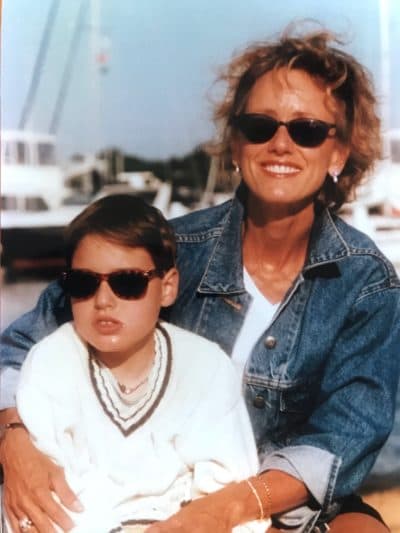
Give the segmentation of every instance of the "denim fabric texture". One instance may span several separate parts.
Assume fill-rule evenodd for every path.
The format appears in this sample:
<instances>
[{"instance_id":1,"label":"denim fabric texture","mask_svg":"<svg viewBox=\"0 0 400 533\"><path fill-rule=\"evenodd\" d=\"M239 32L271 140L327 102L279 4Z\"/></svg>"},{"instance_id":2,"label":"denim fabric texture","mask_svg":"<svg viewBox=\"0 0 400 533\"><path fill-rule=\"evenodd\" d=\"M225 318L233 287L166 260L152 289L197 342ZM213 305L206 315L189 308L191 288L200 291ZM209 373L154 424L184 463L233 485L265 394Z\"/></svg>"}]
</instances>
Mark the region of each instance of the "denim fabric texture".
<instances>
[{"instance_id":1,"label":"denim fabric texture","mask_svg":"<svg viewBox=\"0 0 400 533\"><path fill-rule=\"evenodd\" d=\"M243 390L255 433L261 462L261 470L276 468L290 472L305 482L315 500L315 506L302 517L302 524L296 531L311 531L339 510L335 501L356 491L370 470L392 427L400 368L400 283L393 267L371 240L328 210L316 214L305 266L279 307L271 323L255 345L244 371ZM230 355L251 299L244 289L241 244L244 209L239 197L221 205L195 212L171 221L177 235L180 288L178 301L163 314L163 318L215 341ZM12 324L2 335L1 366L19 367L31 345L71 317L69 305L56 281L43 292L36 308ZM281 523L293 527L300 523L296 517L292 523L288 512Z\"/></svg>"},{"instance_id":2,"label":"denim fabric texture","mask_svg":"<svg viewBox=\"0 0 400 533\"><path fill-rule=\"evenodd\" d=\"M368 237L347 224L327 209L316 215L305 266L282 302L268 328L259 339L245 368L243 388L258 446L262 469L277 468L294 473L304 480L320 509L321 518L337 511L336 500L357 490L370 470L393 425L396 393L400 371L400 282L392 265ZM172 221L178 240L178 268L182 276L178 300L166 315L169 320L219 343L230 354L251 299L244 289L241 244L244 209L239 198L225 204L188 215ZM311 524L303 530L312 531Z\"/></svg>"}]
</instances>

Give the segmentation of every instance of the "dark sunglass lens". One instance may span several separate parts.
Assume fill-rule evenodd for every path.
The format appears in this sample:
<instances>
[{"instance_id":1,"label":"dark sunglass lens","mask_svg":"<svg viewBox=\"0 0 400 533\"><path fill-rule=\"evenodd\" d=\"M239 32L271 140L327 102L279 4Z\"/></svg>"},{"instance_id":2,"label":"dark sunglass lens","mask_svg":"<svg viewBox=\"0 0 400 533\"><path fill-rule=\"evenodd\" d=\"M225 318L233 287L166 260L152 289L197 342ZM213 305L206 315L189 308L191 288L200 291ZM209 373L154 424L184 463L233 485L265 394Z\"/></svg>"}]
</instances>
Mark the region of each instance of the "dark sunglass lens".
<instances>
[{"instance_id":1,"label":"dark sunglass lens","mask_svg":"<svg viewBox=\"0 0 400 533\"><path fill-rule=\"evenodd\" d=\"M121 298L130 299L140 298L145 293L148 283L148 278L143 274L139 272L120 272L109 275L109 283L113 291Z\"/></svg>"},{"instance_id":2,"label":"dark sunglass lens","mask_svg":"<svg viewBox=\"0 0 400 533\"><path fill-rule=\"evenodd\" d=\"M288 127L289 133L293 140L299 145L305 147L315 147L323 143L327 137L330 126L322 122L311 120L296 120L288 123Z\"/></svg>"},{"instance_id":3,"label":"dark sunglass lens","mask_svg":"<svg viewBox=\"0 0 400 533\"><path fill-rule=\"evenodd\" d=\"M88 272L76 271L72 270L67 273L63 280L63 287L66 292L70 296L74 298L87 298L93 295L97 289L99 285L99 281L96 276Z\"/></svg>"},{"instance_id":4,"label":"dark sunglass lens","mask_svg":"<svg viewBox=\"0 0 400 533\"><path fill-rule=\"evenodd\" d=\"M272 117L251 115L243 115L239 117L237 123L239 129L249 142L254 143L263 143L268 141L273 137L277 130L279 124Z\"/></svg>"}]
</instances>

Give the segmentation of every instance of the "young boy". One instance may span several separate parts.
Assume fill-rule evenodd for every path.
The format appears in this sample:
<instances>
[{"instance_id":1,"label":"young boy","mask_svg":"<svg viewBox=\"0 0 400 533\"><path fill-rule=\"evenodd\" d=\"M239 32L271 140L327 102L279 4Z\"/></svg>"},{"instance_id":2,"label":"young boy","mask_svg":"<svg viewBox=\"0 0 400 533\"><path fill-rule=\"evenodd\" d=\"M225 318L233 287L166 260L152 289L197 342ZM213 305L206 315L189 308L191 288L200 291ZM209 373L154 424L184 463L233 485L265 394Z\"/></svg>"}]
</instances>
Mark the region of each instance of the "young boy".
<instances>
[{"instance_id":1,"label":"young boy","mask_svg":"<svg viewBox=\"0 0 400 533\"><path fill-rule=\"evenodd\" d=\"M17 397L18 410L36 445L64 469L70 485L84 506L84 513L74 513L75 531L83 533L104 533L112 531L144 531L149 523L168 518L187 502L256 473L258 464L253 436L235 372L228 357L214 343L158 319L160 308L173 304L178 290L178 273L175 267L175 240L171 229L158 210L131 196L119 195L104 198L87 207L69 226L66 233L66 251L67 269L60 280L71 301L73 321L64 325L33 347L23 366ZM265 530L265 522L242 527L246 531Z\"/></svg>"}]
</instances>

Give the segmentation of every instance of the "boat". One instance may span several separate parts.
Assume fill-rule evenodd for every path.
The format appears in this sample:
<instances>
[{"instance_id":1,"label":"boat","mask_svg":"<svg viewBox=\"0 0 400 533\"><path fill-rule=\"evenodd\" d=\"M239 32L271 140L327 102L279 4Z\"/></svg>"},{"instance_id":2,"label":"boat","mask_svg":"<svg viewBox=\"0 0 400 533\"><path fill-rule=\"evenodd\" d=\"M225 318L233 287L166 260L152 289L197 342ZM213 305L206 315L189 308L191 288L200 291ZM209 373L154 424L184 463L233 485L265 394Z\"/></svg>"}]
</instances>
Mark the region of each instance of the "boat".
<instances>
[{"instance_id":1,"label":"boat","mask_svg":"<svg viewBox=\"0 0 400 533\"><path fill-rule=\"evenodd\" d=\"M1 193L2 259L1 263L8 280L14 279L21 271L42 268L61 269L64 265L64 246L63 237L64 227L90 203L110 194L130 194L141 197L161 210L167 218L185 214L188 210L183 204L172 200L172 183L159 180L152 172L120 172L115 177L106 175L106 164L89 155L78 161L71 161L63 169L57 161L56 152L56 136L34 132L13 130L2 132L1 153L2 187ZM95 184L93 178L94 172L96 176Z\"/></svg>"},{"instance_id":2,"label":"boat","mask_svg":"<svg viewBox=\"0 0 400 533\"><path fill-rule=\"evenodd\" d=\"M371 237L383 252L393 263L400 275L400 129L390 129L384 135L384 141L386 156L378 165L367 181L358 188L355 201L344 206L341 213L350 223Z\"/></svg>"},{"instance_id":3,"label":"boat","mask_svg":"<svg viewBox=\"0 0 400 533\"><path fill-rule=\"evenodd\" d=\"M1 197L0 201L1 211L1 253L2 266L7 269L19 269L31 266L49 266L62 263L63 249L62 230L78 213L83 206L63 206L63 200L69 193L64 181L63 171L56 158L56 137L48 134L22 130L1 131Z\"/></svg>"},{"instance_id":4,"label":"boat","mask_svg":"<svg viewBox=\"0 0 400 533\"><path fill-rule=\"evenodd\" d=\"M3 210L8 211L22 210L27 211L39 211L59 207L65 193L62 172L56 161L55 136L48 134L42 134L31 131L19 130L7 130L1 132L1 167L2 171L1 194L1 205Z\"/></svg>"}]
</instances>

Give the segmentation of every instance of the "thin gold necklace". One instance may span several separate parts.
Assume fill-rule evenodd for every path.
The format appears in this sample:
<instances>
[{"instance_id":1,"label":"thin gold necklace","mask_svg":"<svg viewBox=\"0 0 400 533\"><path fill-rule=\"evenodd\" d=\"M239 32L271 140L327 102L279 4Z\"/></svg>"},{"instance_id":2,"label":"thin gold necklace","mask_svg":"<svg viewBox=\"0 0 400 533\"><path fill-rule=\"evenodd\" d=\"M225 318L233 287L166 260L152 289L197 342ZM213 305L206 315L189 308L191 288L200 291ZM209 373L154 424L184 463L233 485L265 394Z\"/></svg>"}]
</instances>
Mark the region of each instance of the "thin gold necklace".
<instances>
[{"instance_id":1,"label":"thin gold necklace","mask_svg":"<svg viewBox=\"0 0 400 533\"><path fill-rule=\"evenodd\" d=\"M148 382L149 376L147 375L146 377L135 386L133 387L129 387L121 383L117 380L117 384L120 390L123 394L130 395L135 392L142 386L146 383Z\"/></svg>"}]
</instances>

